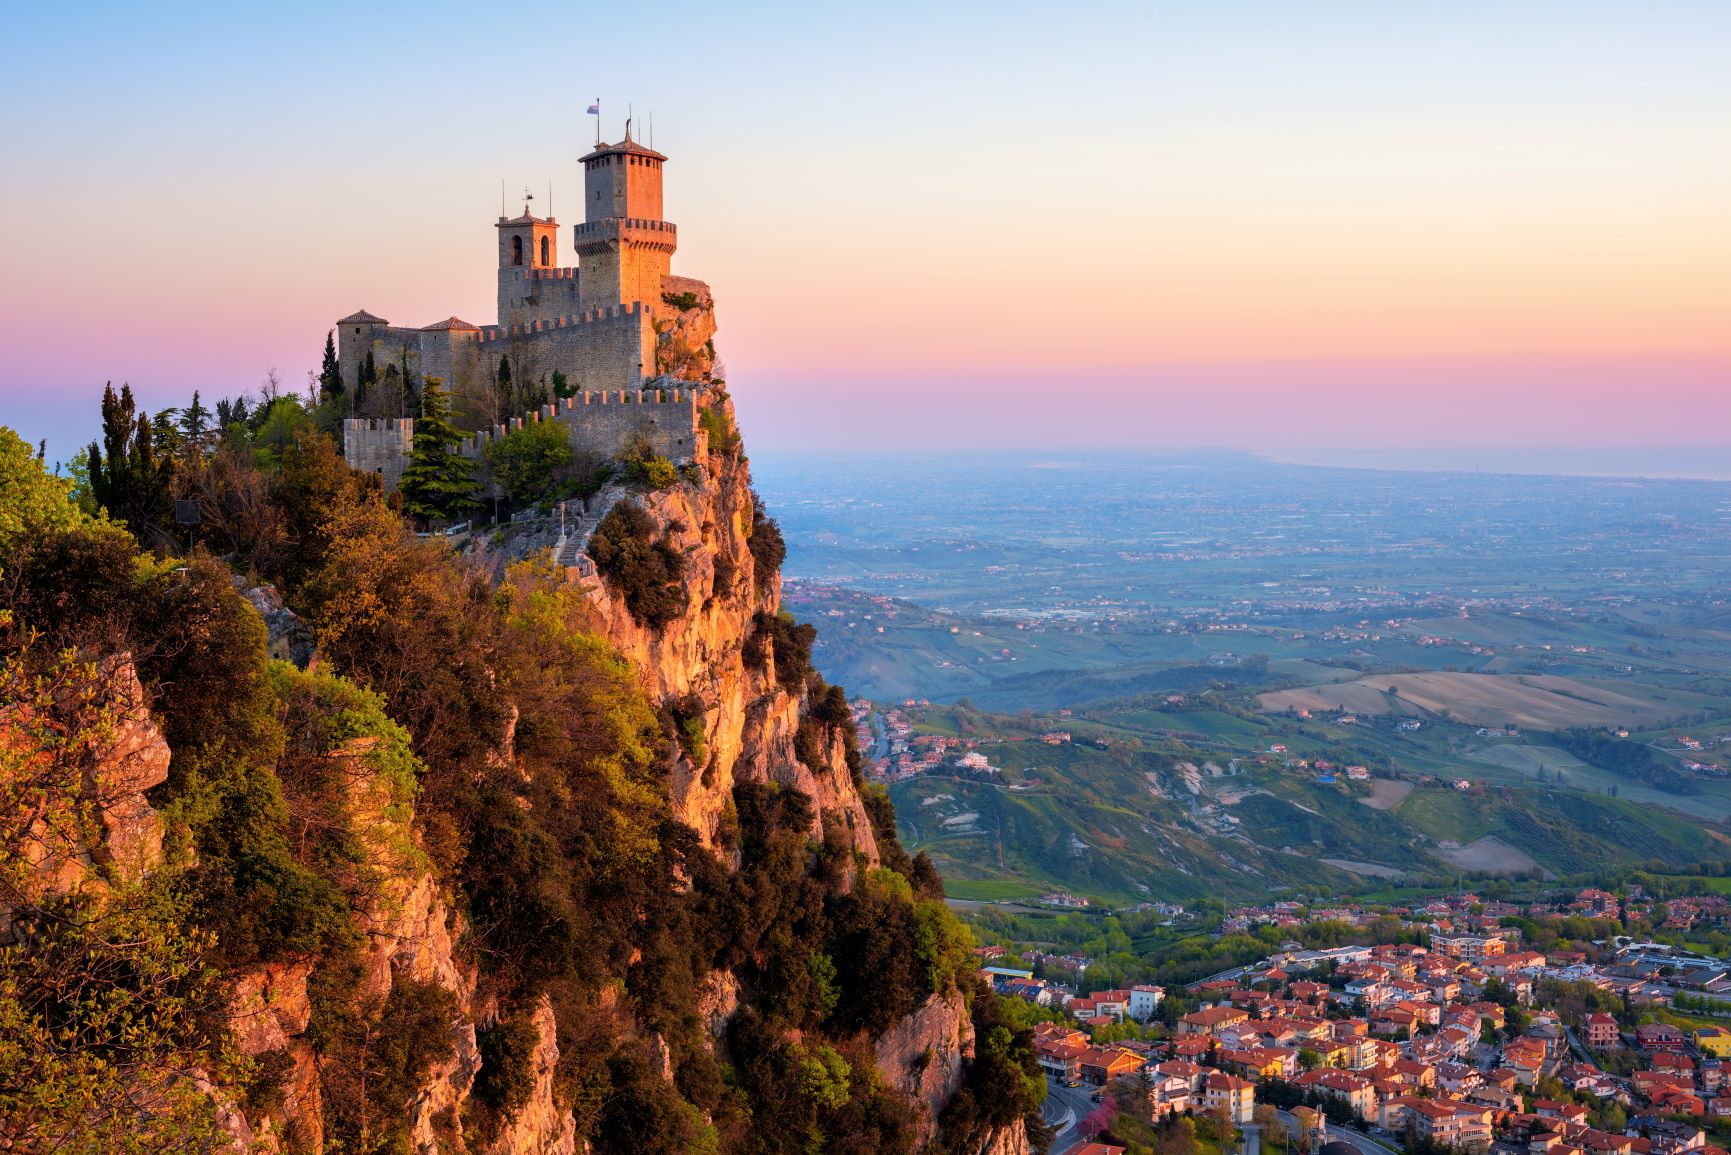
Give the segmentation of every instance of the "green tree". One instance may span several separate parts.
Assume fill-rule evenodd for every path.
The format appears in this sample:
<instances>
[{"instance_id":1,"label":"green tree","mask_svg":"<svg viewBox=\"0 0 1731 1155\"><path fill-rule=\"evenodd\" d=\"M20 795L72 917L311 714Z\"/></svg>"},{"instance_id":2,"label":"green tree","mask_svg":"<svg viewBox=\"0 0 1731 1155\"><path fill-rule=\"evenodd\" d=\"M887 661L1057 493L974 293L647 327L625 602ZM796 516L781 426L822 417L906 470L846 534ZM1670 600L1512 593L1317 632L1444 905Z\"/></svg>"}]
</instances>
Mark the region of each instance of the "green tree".
<instances>
[{"instance_id":1,"label":"green tree","mask_svg":"<svg viewBox=\"0 0 1731 1155\"><path fill-rule=\"evenodd\" d=\"M180 412L179 432L185 440L186 445L194 455L201 455L206 437L210 429L211 411L202 405L199 392L195 390L190 404Z\"/></svg>"},{"instance_id":2,"label":"green tree","mask_svg":"<svg viewBox=\"0 0 1731 1155\"><path fill-rule=\"evenodd\" d=\"M488 468L504 490L509 501L515 505L529 505L552 498L558 483L573 464L574 454L565 426L555 421L541 421L528 424L486 444L484 455Z\"/></svg>"},{"instance_id":3,"label":"green tree","mask_svg":"<svg viewBox=\"0 0 1731 1155\"><path fill-rule=\"evenodd\" d=\"M0 425L0 550L38 543L48 534L81 527L91 520L72 501L73 481L46 472L40 459L13 429Z\"/></svg>"},{"instance_id":4,"label":"green tree","mask_svg":"<svg viewBox=\"0 0 1731 1155\"><path fill-rule=\"evenodd\" d=\"M357 413L361 412L369 389L379 379L373 352L369 348L358 371L356 388L354 393L352 410Z\"/></svg>"},{"instance_id":5,"label":"green tree","mask_svg":"<svg viewBox=\"0 0 1731 1155\"><path fill-rule=\"evenodd\" d=\"M478 508L478 486L473 476L473 464L454 450L466 437L450 420L449 401L440 378L428 377L424 381L421 417L416 420L410 455L399 485L405 512L420 519L448 518L465 509Z\"/></svg>"},{"instance_id":6,"label":"green tree","mask_svg":"<svg viewBox=\"0 0 1731 1155\"><path fill-rule=\"evenodd\" d=\"M320 389L321 399L333 399L340 402L347 390L341 376L334 340L334 330L328 332L318 379Z\"/></svg>"},{"instance_id":7,"label":"green tree","mask_svg":"<svg viewBox=\"0 0 1731 1155\"><path fill-rule=\"evenodd\" d=\"M156 432L150 417L138 413L128 383L117 395L109 382L102 398L103 440L91 444L87 453L91 492L99 505L124 523L142 540L158 544L166 540L166 530L172 518L173 458L158 453Z\"/></svg>"}]
</instances>

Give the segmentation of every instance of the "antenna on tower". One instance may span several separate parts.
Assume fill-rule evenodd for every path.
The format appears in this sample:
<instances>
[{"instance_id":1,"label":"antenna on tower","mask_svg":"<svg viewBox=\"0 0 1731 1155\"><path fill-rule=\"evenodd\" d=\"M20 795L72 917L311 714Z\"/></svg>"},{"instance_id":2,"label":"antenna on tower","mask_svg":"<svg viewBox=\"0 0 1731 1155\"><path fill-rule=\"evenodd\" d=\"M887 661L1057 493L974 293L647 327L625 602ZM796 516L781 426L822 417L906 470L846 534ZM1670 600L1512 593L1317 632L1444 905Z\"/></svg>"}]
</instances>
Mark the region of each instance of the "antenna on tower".
<instances>
[{"instance_id":1,"label":"antenna on tower","mask_svg":"<svg viewBox=\"0 0 1731 1155\"><path fill-rule=\"evenodd\" d=\"M631 128L633 117L633 106L628 102L628 116L625 127L625 140L628 144L631 140Z\"/></svg>"},{"instance_id":2,"label":"antenna on tower","mask_svg":"<svg viewBox=\"0 0 1731 1155\"><path fill-rule=\"evenodd\" d=\"M547 204L548 218L553 219L553 183L549 180Z\"/></svg>"},{"instance_id":3,"label":"antenna on tower","mask_svg":"<svg viewBox=\"0 0 1731 1155\"><path fill-rule=\"evenodd\" d=\"M501 211L500 215L501 219L505 219L507 214L505 178L501 178Z\"/></svg>"}]
</instances>

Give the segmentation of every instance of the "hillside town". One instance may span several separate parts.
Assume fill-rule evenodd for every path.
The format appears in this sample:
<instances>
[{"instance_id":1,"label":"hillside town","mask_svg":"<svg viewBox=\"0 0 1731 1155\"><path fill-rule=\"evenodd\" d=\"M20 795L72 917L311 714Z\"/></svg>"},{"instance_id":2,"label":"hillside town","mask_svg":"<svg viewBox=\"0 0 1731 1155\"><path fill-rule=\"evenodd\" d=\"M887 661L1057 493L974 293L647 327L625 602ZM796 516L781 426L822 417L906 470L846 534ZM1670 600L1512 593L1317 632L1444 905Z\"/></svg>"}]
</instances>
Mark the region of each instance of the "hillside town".
<instances>
[{"instance_id":1,"label":"hillside town","mask_svg":"<svg viewBox=\"0 0 1731 1155\"><path fill-rule=\"evenodd\" d=\"M1087 1115L1097 1131L1114 1112L1151 1124L1203 1115L1242 1134L1273 1128L1315 1154L1335 1131L1360 1149L1434 1154L1447 1148L1483 1155L1723 1155L1731 1141L1731 962L1676 946L1619 937L1536 950L1513 922L1588 920L1596 927L1637 912L1671 929L1698 929L1731 918L1731 901L1713 894L1656 901L1632 886L1622 894L1586 888L1566 902L1513 904L1457 894L1394 910L1411 941L1307 949L1294 939L1265 957L1169 991L1155 984L1087 991L1087 958L980 946L981 976L999 993L1033 1006L1037 1056L1058 1103L1082 1093L1107 1107ZM1389 916L1348 903L1326 908L1286 902L1229 910L1220 929L1238 933L1260 925L1298 929L1324 921L1364 927ZM1093 1139L1080 1118L1071 1118L1080 1137ZM1095 1142L1095 1155L1125 1149Z\"/></svg>"}]
</instances>

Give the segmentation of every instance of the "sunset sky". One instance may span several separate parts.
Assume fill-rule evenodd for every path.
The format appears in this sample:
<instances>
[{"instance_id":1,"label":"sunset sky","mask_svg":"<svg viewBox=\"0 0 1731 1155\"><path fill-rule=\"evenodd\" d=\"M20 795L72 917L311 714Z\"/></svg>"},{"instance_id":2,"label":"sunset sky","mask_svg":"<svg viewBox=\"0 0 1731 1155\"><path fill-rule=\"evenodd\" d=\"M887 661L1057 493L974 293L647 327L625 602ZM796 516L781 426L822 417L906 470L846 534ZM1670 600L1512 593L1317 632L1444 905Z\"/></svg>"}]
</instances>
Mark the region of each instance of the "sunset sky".
<instances>
[{"instance_id":1,"label":"sunset sky","mask_svg":"<svg viewBox=\"0 0 1731 1155\"><path fill-rule=\"evenodd\" d=\"M29 5L11 14L0 54L0 419L62 456L93 434L102 381L130 381L152 407L254 389L270 368L299 388L334 319L362 306L397 323L494 319L494 223L503 178L518 212L526 183L569 224L599 95L608 139L620 136L628 102L668 163L668 216L681 226L674 270L713 284L731 385L754 449L960 446L1240 447L1321 460L1331 452L1602 446L1668 449L1724 473L1731 442L1731 3L1246 3L1181 4L568 5Z\"/></svg>"}]
</instances>

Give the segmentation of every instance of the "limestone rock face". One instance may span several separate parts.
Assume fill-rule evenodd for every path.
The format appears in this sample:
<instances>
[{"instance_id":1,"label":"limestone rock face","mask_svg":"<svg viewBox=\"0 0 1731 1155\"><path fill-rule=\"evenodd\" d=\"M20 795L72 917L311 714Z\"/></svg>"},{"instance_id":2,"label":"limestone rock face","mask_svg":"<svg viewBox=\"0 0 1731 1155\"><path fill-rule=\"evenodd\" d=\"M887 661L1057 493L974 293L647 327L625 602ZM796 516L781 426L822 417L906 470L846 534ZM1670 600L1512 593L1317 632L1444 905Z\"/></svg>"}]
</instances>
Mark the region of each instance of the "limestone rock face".
<instances>
[{"instance_id":1,"label":"limestone rock face","mask_svg":"<svg viewBox=\"0 0 1731 1155\"><path fill-rule=\"evenodd\" d=\"M879 1038L876 1045L876 1061L885 1083L911 1095L923 1108L922 1144L930 1141L935 1131L937 1115L962 1082L964 1058L972 1058L975 1038L971 1017L959 991L951 990L947 996L931 995L915 1013L906 1017Z\"/></svg>"},{"instance_id":2,"label":"limestone rock face","mask_svg":"<svg viewBox=\"0 0 1731 1155\"><path fill-rule=\"evenodd\" d=\"M151 718L131 656L125 653L99 664L90 698L107 722L96 727L96 741L85 762L71 768L59 762L51 749L39 746L27 705L0 706L0 742L16 748L24 774L40 773L44 792L32 813L22 845L29 868L22 887L32 900L106 886L105 876L121 883L137 882L162 862L163 825L144 793L167 779L171 752L162 734ZM0 925L9 919L11 912L0 910Z\"/></svg>"},{"instance_id":3,"label":"limestone rock face","mask_svg":"<svg viewBox=\"0 0 1731 1155\"><path fill-rule=\"evenodd\" d=\"M557 1042L557 1025L551 1005L544 999L535 1010L532 1021L538 1033L534 1062L535 1083L528 1102L487 1148L487 1155L574 1155L577 1149L574 1118L569 1110L561 1110L554 1099L553 1082L555 1070L560 1054Z\"/></svg>"},{"instance_id":4,"label":"limestone rock face","mask_svg":"<svg viewBox=\"0 0 1731 1155\"><path fill-rule=\"evenodd\" d=\"M778 686L772 660L748 665L743 652L756 613L776 614L780 608L780 573L758 574L750 546L755 506L747 461L736 453L713 452L700 443L693 480L659 491L638 494L618 487L600 494L598 506L632 500L645 509L685 560L686 607L679 616L659 629L638 623L614 587L592 574L582 580L595 610L598 630L642 672L647 690L655 700L694 694L704 703L706 763L699 767L682 758L671 788L673 811L710 845L736 780L778 782L805 791L814 801L814 833L820 834L825 813L842 820L856 848L875 866L879 858L869 819L838 736L827 742L821 767L806 767L794 754L794 739L804 707L803 688ZM731 401L718 395L710 402L732 422Z\"/></svg>"},{"instance_id":5,"label":"limestone rock face","mask_svg":"<svg viewBox=\"0 0 1731 1155\"><path fill-rule=\"evenodd\" d=\"M670 807L712 847L736 781L774 782L802 790L814 801L813 835L838 824L868 863L879 863L878 847L839 732L822 739L812 767L797 755L795 738L808 703L803 688L779 685L768 639L750 645L763 656L746 659L756 616L780 610L779 573L758 574L750 546L755 501L746 461L735 451L710 453L703 437L679 484L647 494L616 487L599 502L637 501L685 559L686 602L682 613L660 629L637 622L616 590L579 566L567 574L585 588L593 627L632 662L652 700L696 698L704 725L703 765L682 758L670 781ZM476 1032L499 1012L478 990L478 970L464 951L465 926L416 843L412 808L368 760L374 738L344 746L347 824L360 835L370 887L349 896L362 943L362 997L381 1000L403 979L435 983L455 996L451 1056L428 1074L408 1106L412 1148L423 1155L577 1155L576 1122L554 1094L560 1024L545 999L534 1010L533 1086L528 1100L481 1148L463 1130L465 1107L481 1065ZM240 977L233 993L232 1022L244 1052L288 1057L281 1119L249 1120L225 1101L238 1150L322 1152L320 1069L305 1036L309 1014L306 964L267 967ZM959 1084L974 1043L971 1020L959 992L932 997L877 1041L876 1060L885 1080L919 1103L929 1141L940 1109ZM719 1046L742 995L735 975L717 970L701 984L693 1011ZM166 746L156 753L141 728L115 760L141 769L116 780L158 782L167 764ZM133 820L118 840L145 861L161 841ZM1026 1155L1026 1137L1004 1133L993 1155ZM516 761L509 725L490 756L498 766ZM672 1076L671 1054L658 1036L649 1040L664 1077ZM253 589L246 594L268 622L276 610L270 596ZM602 988L595 1013L617 1015L615 987ZM715 401L731 424L731 404L719 396ZM285 645L295 624L281 621Z\"/></svg>"},{"instance_id":6,"label":"limestone rock face","mask_svg":"<svg viewBox=\"0 0 1731 1155\"><path fill-rule=\"evenodd\" d=\"M1020 1120L1008 1127L994 1132L981 1150L980 1155L1030 1155L1031 1147L1025 1126Z\"/></svg>"},{"instance_id":7,"label":"limestone rock face","mask_svg":"<svg viewBox=\"0 0 1731 1155\"><path fill-rule=\"evenodd\" d=\"M303 670L307 668L314 655L315 640L311 629L291 610L287 608L276 588L268 583L250 587L238 575L234 580L235 586L260 615L267 628L267 649L271 658L290 662Z\"/></svg>"}]
</instances>

